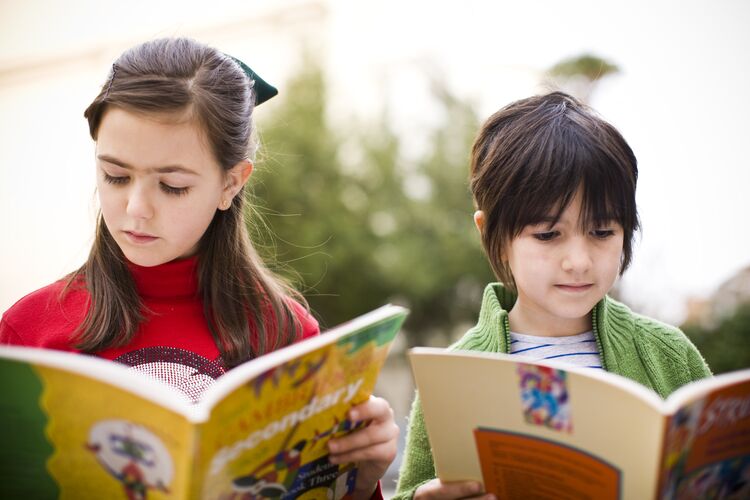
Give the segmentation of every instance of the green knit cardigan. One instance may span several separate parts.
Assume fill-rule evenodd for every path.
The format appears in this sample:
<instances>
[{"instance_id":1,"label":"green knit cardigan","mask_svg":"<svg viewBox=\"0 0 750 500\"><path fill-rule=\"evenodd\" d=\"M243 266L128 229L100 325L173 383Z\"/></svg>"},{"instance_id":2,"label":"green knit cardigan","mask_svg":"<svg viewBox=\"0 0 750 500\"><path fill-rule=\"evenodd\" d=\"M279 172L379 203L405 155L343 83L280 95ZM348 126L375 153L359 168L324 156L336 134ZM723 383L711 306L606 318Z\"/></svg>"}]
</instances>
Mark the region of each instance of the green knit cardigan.
<instances>
[{"instance_id":1,"label":"green knit cardigan","mask_svg":"<svg viewBox=\"0 0 750 500\"><path fill-rule=\"evenodd\" d=\"M606 296L594 307L592 324L604 369L631 379L653 389L662 397L666 397L676 389L689 382L710 376L711 372L701 355L687 337L677 328L634 313L626 306ZM449 349L509 353L510 333L508 314L517 297L499 283L491 283L485 289L478 323ZM401 465L397 490L394 500L411 499L418 487L436 477L431 450L424 424L422 408L417 394L414 400L410 415L405 453Z\"/></svg>"}]
</instances>

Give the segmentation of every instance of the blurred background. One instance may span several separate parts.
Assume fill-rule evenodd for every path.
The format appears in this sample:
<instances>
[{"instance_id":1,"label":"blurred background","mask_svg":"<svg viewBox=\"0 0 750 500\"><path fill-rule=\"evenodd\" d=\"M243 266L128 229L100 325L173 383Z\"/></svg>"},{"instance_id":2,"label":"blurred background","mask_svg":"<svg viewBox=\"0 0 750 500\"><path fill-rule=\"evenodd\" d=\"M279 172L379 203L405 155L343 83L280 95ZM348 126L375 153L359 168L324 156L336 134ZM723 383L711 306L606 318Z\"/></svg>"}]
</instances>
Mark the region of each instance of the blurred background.
<instances>
[{"instance_id":1,"label":"blurred background","mask_svg":"<svg viewBox=\"0 0 750 500\"><path fill-rule=\"evenodd\" d=\"M684 327L716 373L750 366L750 161L747 155L750 109L750 3L743 0L682 0L610 2L577 0L427 2L400 0L217 0L203 2L0 0L0 312L24 295L80 266L92 240L96 209L93 146L82 113L108 75L113 60L127 47L154 37L191 36L244 60L281 92L255 112L261 146L252 179L254 241L277 271L291 279L305 294L323 326L331 326L389 301L409 306L413 312L380 380L378 391L390 400L403 427L413 391L404 349L414 345L446 346L474 323L484 285L493 279L471 221L473 210L467 184L468 150L482 120L510 101L559 87L586 100L623 133L639 159L638 203L643 226L632 266L612 292L637 311ZM398 460L385 484L391 488Z\"/></svg>"}]
</instances>

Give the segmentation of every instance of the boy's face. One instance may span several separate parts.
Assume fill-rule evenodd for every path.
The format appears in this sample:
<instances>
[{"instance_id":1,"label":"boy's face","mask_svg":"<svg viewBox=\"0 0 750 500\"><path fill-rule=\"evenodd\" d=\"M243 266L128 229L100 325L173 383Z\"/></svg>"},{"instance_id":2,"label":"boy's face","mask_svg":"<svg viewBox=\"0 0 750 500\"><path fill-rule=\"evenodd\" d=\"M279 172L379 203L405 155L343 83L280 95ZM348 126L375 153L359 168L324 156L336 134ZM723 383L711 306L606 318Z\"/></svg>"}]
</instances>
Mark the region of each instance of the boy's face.
<instances>
[{"instance_id":1,"label":"boy's face","mask_svg":"<svg viewBox=\"0 0 750 500\"><path fill-rule=\"evenodd\" d=\"M177 121L133 113L117 108L110 108L104 115L98 131L96 152L97 186L103 218L114 239L128 260L136 264L150 267L195 254L200 239L227 195L227 177L204 143L204 138L194 121Z\"/></svg>"},{"instance_id":2,"label":"boy's face","mask_svg":"<svg viewBox=\"0 0 750 500\"><path fill-rule=\"evenodd\" d=\"M519 297L509 315L511 330L520 333L542 336L562 336L578 334L591 329L590 313L595 305L612 287L619 273L623 243L623 230L619 223L613 221L600 227L592 227L582 231L579 224L581 205L580 191L564 211L558 222L551 226L551 221L525 227L519 236L512 240L505 256L515 281Z\"/></svg>"}]
</instances>

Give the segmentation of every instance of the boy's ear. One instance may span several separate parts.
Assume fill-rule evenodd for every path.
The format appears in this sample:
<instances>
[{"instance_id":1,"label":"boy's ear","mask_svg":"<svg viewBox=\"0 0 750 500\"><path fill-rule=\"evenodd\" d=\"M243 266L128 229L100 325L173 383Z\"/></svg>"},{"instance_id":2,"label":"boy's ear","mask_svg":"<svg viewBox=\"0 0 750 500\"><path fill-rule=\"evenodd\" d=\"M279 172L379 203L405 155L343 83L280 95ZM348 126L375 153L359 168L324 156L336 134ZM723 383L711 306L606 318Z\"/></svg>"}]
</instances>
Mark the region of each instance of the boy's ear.
<instances>
[{"instance_id":1,"label":"boy's ear","mask_svg":"<svg viewBox=\"0 0 750 500\"><path fill-rule=\"evenodd\" d=\"M482 210L476 210L473 216L474 223L480 234L482 234L485 222L484 213Z\"/></svg>"},{"instance_id":2,"label":"boy's ear","mask_svg":"<svg viewBox=\"0 0 750 500\"><path fill-rule=\"evenodd\" d=\"M223 197L228 209L229 203L243 187L249 178L253 170L253 163L248 160L242 160L236 164L230 169L226 171Z\"/></svg>"}]
</instances>

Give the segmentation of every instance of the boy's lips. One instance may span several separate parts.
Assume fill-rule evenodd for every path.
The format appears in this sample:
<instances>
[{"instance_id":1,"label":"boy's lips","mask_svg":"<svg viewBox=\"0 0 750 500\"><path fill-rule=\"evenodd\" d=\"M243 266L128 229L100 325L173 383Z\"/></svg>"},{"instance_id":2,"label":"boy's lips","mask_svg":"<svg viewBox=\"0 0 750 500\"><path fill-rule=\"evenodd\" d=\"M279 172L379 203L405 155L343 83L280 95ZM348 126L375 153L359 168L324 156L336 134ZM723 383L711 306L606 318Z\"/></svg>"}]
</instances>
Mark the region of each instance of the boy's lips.
<instances>
[{"instance_id":1,"label":"boy's lips","mask_svg":"<svg viewBox=\"0 0 750 500\"><path fill-rule=\"evenodd\" d=\"M562 291L573 292L584 292L588 290L593 287L593 283L564 283L562 284L556 284L555 287Z\"/></svg>"}]
</instances>

